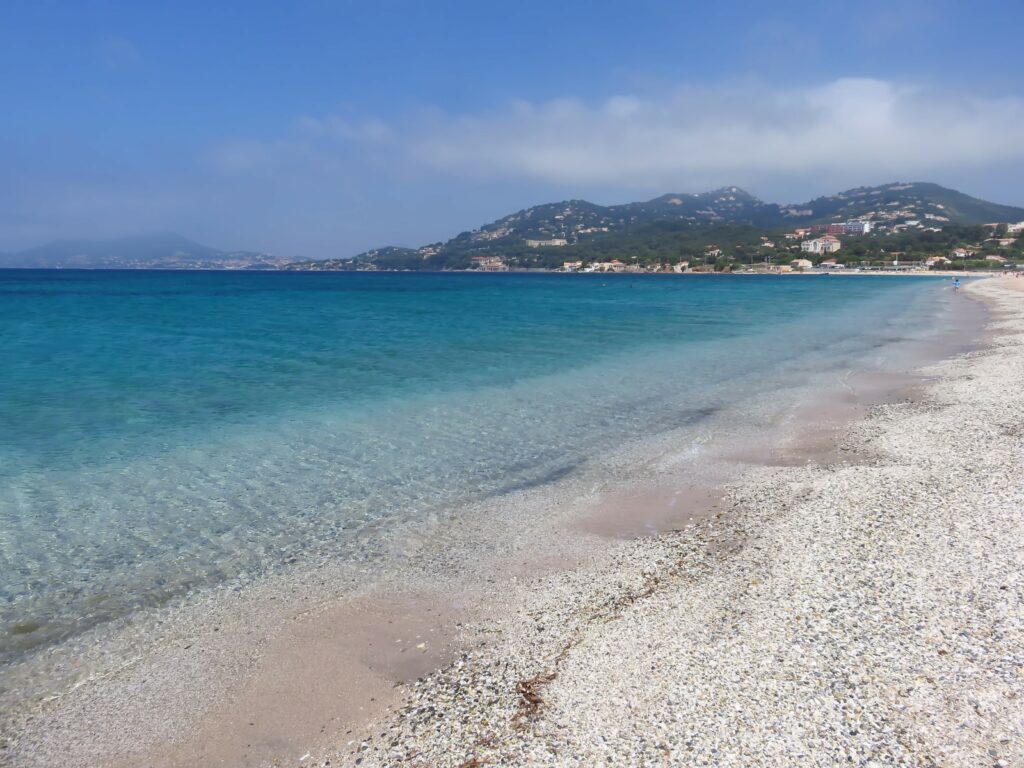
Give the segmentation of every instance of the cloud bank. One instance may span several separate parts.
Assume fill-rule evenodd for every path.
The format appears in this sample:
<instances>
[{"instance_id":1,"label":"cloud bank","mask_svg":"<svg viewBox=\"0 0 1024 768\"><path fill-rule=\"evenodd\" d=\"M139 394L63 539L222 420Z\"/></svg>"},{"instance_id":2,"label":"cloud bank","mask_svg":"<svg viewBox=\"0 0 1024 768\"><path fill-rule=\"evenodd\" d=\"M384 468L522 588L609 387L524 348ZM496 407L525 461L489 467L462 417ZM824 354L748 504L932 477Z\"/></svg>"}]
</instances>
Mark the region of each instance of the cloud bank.
<instances>
[{"instance_id":1,"label":"cloud bank","mask_svg":"<svg viewBox=\"0 0 1024 768\"><path fill-rule=\"evenodd\" d=\"M436 172L477 179L516 178L563 185L645 187L679 184L681 180L730 180L736 177L879 176L887 178L910 175L940 178L949 169L990 165L1024 159L1019 127L1024 121L1024 100L1014 97L994 98L875 79L847 78L808 88L774 88L752 83L723 88L680 87L659 96L616 96L593 105L571 97L539 104L520 100L490 113L455 115L430 110L399 121L354 121L335 116L301 121L308 139L323 143L327 137Z\"/></svg>"}]
</instances>

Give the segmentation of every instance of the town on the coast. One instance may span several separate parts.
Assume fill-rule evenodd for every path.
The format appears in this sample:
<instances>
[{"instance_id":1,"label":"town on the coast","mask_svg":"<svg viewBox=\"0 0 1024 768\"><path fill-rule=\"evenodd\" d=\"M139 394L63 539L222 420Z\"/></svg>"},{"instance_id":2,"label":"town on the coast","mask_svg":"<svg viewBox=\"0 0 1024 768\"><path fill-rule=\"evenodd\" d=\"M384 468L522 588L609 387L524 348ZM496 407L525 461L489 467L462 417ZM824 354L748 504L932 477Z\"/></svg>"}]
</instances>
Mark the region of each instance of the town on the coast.
<instances>
[{"instance_id":1,"label":"town on the coast","mask_svg":"<svg viewBox=\"0 0 1024 768\"><path fill-rule=\"evenodd\" d=\"M799 255L786 262L786 256L768 236L761 236L762 263L752 255L748 264L738 256L728 257L719 246L711 245L700 256L675 262L643 265L618 259L588 263L580 260L562 262L561 272L726 272L757 273L825 272L848 269L848 265L837 254L844 245L840 235L863 236L872 232L878 223L871 218L795 229L783 235L786 251L796 251L799 242ZM1024 252L1018 244L1024 225L1023 221L1014 223L991 223L984 226L991 234L970 245L951 248L948 253L907 258L906 251L890 250L891 262L863 258L863 249L854 252L849 269L854 272L867 271L912 272L946 270L1024 270ZM509 266L501 257L473 256L474 268L484 271L509 271ZM908 227L941 233L942 227L924 226L917 220L909 220L890 227L879 226L877 233L906 231ZM565 240L540 245L565 245Z\"/></svg>"}]
</instances>

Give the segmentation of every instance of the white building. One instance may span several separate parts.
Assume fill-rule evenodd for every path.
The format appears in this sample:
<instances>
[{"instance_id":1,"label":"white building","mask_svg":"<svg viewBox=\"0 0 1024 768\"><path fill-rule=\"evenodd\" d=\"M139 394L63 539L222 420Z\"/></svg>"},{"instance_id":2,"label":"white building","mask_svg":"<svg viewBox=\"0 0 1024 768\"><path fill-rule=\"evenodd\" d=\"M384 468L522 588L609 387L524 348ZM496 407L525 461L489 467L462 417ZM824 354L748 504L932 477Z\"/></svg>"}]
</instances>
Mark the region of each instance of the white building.
<instances>
[{"instance_id":1,"label":"white building","mask_svg":"<svg viewBox=\"0 0 1024 768\"><path fill-rule=\"evenodd\" d=\"M554 238L552 239L546 240L526 239L526 245L530 248L553 247L561 247L567 245L567 240L564 238Z\"/></svg>"},{"instance_id":2,"label":"white building","mask_svg":"<svg viewBox=\"0 0 1024 768\"><path fill-rule=\"evenodd\" d=\"M803 241L801 244L801 250L805 252L817 254L837 252L841 247L841 243L838 238L831 235L827 235L819 238Z\"/></svg>"}]
</instances>

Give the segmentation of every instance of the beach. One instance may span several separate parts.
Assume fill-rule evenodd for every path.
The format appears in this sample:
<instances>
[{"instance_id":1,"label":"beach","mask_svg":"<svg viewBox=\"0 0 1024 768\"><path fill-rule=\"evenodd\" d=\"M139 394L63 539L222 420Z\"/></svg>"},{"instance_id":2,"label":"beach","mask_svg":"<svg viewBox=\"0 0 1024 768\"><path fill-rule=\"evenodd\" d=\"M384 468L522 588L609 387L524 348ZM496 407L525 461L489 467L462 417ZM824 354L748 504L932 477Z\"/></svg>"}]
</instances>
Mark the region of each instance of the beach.
<instances>
[{"instance_id":1,"label":"beach","mask_svg":"<svg viewBox=\"0 0 1024 768\"><path fill-rule=\"evenodd\" d=\"M404 707L373 738L352 746L343 759L364 765L661 764L710 765L1016 765L1024 756L1024 609L1022 521L1024 439L1018 383L1024 370L1024 294L1017 280L988 280L967 289L992 307L990 335L985 348L924 370L929 384L915 400L877 406L841 438L853 462L758 469L729 489L727 509L685 531L639 540L597 574L543 580L524 589L514 629L492 648L467 653L457 664L418 683Z\"/></svg>"},{"instance_id":2,"label":"beach","mask_svg":"<svg viewBox=\"0 0 1024 768\"><path fill-rule=\"evenodd\" d=\"M983 346L944 362L933 348L922 371L843 376L832 396L809 404L762 441L717 439L717 462L702 460L700 477L678 442L692 433L667 431L616 458L625 469L602 468L604 483L559 481L518 489L463 516L458 529L410 530L402 548L407 560L402 578L366 585L363 564L325 561L286 580L267 579L157 614L157 619L96 628L71 647L53 649L53 668L90 661L71 691L49 699L10 729L4 753L13 765L361 765L696 764L736 765L907 764L1013 764L1022 757L1021 676L1024 654L1020 536L1024 486L1015 470L1024 454L1017 383L1024 368L1022 297L1017 280L974 282L962 298L965 309L982 299L992 312ZM947 337L940 346L957 354L966 339Z\"/></svg>"}]
</instances>

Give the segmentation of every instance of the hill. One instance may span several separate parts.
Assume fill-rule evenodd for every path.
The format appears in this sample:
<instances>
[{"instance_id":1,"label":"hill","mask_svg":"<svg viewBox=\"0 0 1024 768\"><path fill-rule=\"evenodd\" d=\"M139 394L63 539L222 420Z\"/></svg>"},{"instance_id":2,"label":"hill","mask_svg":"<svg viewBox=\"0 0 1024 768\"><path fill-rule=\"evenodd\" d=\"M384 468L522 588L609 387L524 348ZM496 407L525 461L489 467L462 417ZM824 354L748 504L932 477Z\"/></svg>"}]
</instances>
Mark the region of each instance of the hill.
<instances>
[{"instance_id":1,"label":"hill","mask_svg":"<svg viewBox=\"0 0 1024 768\"><path fill-rule=\"evenodd\" d=\"M732 247L756 247L759 235L778 235L787 229L858 219L871 221L879 232L898 233L909 227L931 231L947 226L1024 220L1024 208L994 204L933 183L916 182L857 188L798 204L767 203L739 187L725 187L705 193L670 193L648 201L604 206L581 200L570 200L529 207L446 241L415 249L394 247L374 249L348 258L290 263L286 269L469 269L477 258L497 257L523 267L550 267L564 259L587 259L619 255L693 253L724 240Z\"/></svg>"},{"instance_id":2,"label":"hill","mask_svg":"<svg viewBox=\"0 0 1024 768\"><path fill-rule=\"evenodd\" d=\"M903 211L914 217L934 221L971 225L998 222L1010 222L1024 220L1024 209L990 202L932 183L917 182L891 184L878 187L861 187L811 201L801 206L791 206L790 210L802 208L809 212L804 218L808 221L832 221L870 216L883 220ZM792 215L789 220L802 218Z\"/></svg>"},{"instance_id":3,"label":"hill","mask_svg":"<svg viewBox=\"0 0 1024 768\"><path fill-rule=\"evenodd\" d=\"M73 268L92 269L101 268L124 269L138 268L177 269L239 269L274 268L287 261L270 255L244 251L228 252L200 244L172 232L107 240L63 240L15 253L0 255L0 267L15 268Z\"/></svg>"}]
</instances>

